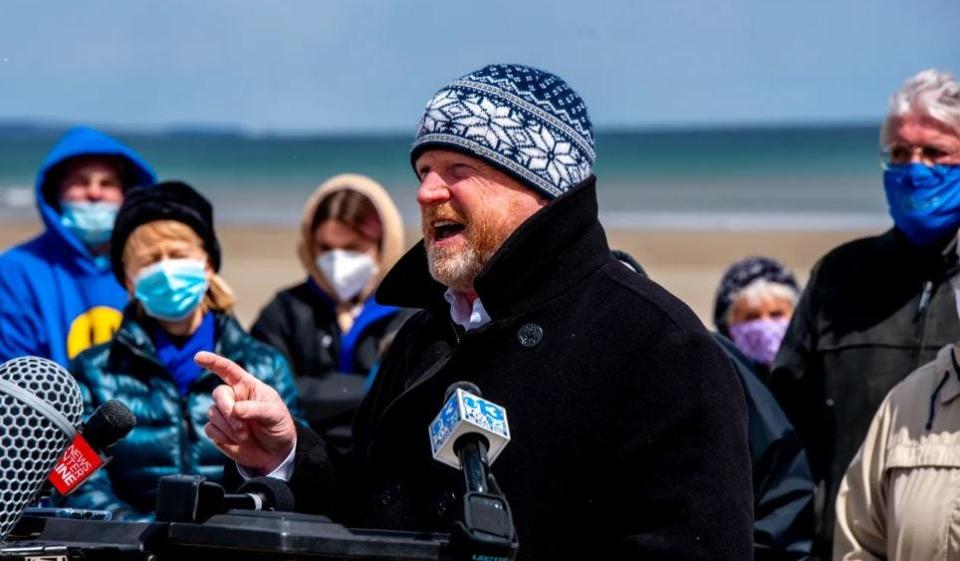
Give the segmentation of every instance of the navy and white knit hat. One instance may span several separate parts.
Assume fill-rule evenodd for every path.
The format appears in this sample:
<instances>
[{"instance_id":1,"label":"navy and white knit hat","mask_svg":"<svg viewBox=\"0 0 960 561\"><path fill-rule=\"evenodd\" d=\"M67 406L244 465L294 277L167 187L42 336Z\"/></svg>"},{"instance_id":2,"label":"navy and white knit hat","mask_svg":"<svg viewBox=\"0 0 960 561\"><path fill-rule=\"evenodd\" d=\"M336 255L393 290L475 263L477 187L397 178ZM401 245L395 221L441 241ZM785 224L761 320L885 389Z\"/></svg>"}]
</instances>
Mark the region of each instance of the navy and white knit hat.
<instances>
[{"instance_id":1,"label":"navy and white knit hat","mask_svg":"<svg viewBox=\"0 0 960 561\"><path fill-rule=\"evenodd\" d=\"M785 265L771 258L759 256L745 258L731 265L724 274L718 287L715 298L713 319L715 324L720 332L725 335L729 335L729 326L727 322L727 313L730 307L735 301L741 291L756 281L762 279L772 283L784 285L788 287L799 295L800 287L792 271Z\"/></svg>"},{"instance_id":2,"label":"navy and white knit hat","mask_svg":"<svg viewBox=\"0 0 960 561\"><path fill-rule=\"evenodd\" d=\"M424 152L433 148L451 149L479 158L502 170L551 199L562 194L590 176L595 159L593 132L585 104L576 92L557 76L523 65L494 64L464 76L441 89L428 103L418 126L411 153L412 164Z\"/></svg>"}]
</instances>

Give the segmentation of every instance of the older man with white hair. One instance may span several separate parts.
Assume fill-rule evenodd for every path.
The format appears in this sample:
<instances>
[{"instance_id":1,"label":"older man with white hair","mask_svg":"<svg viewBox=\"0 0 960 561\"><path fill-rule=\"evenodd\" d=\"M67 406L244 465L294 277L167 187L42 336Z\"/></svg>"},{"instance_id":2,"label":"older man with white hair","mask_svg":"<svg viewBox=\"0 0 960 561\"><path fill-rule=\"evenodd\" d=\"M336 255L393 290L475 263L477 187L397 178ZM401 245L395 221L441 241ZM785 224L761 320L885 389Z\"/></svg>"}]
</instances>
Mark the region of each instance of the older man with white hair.
<instances>
[{"instance_id":1,"label":"older man with white hair","mask_svg":"<svg viewBox=\"0 0 960 561\"><path fill-rule=\"evenodd\" d=\"M807 447L812 470L821 487L818 527L821 553L828 555L834 523L833 502L843 474L864 438L872 416L888 391L909 373L935 357L939 348L960 339L954 294L948 281L956 267L955 243L960 221L960 84L950 74L927 69L908 79L893 97L880 135L884 186L894 227L884 234L847 243L829 253L815 267L791 321L771 374L770 386Z\"/></svg>"},{"instance_id":2,"label":"older man with white hair","mask_svg":"<svg viewBox=\"0 0 960 561\"><path fill-rule=\"evenodd\" d=\"M300 509L331 513L350 525L425 531L449 531L463 516L463 475L431 458L427 427L442 405L446 388L462 379L476 384L489 399L507 407L512 439L492 468L512 510L519 540L519 559L743 560L751 558L752 497L743 395L730 363L689 309L655 283L633 272L612 256L597 215L592 128L583 101L563 80L546 72L520 65L490 65L449 84L432 97L420 122L410 160L421 183L418 194L424 239L389 272L377 294L380 302L421 309L398 334L354 423L354 452L341 460L307 429L296 426L276 394L226 360L206 353L196 359L228 382L217 389L207 434L243 467L289 477Z\"/></svg>"}]
</instances>

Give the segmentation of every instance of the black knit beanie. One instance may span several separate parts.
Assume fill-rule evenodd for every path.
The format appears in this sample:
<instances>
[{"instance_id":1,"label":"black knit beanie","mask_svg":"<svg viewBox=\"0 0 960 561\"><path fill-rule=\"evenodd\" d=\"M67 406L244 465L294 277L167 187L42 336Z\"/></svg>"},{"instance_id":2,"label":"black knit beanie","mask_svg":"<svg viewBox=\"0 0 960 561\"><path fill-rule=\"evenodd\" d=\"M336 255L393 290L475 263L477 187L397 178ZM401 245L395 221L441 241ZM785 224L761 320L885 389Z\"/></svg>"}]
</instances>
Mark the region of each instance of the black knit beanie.
<instances>
[{"instance_id":1,"label":"black knit beanie","mask_svg":"<svg viewBox=\"0 0 960 561\"><path fill-rule=\"evenodd\" d=\"M171 220L183 223L193 229L202 240L211 266L216 273L220 270L221 250L214 231L213 212L211 204L193 188L184 182L172 181L133 189L128 192L117 215L110 244L112 270L121 285L125 285L125 275L122 259L123 252L127 239L136 228L147 223L160 220Z\"/></svg>"},{"instance_id":2,"label":"black knit beanie","mask_svg":"<svg viewBox=\"0 0 960 561\"><path fill-rule=\"evenodd\" d=\"M773 283L785 285L799 294L800 290L793 272L783 264L773 259L766 257L747 257L731 265L725 273L718 287L715 298L713 319L718 331L725 335L729 335L729 327L726 320L727 312L740 292L754 282L760 279Z\"/></svg>"}]
</instances>

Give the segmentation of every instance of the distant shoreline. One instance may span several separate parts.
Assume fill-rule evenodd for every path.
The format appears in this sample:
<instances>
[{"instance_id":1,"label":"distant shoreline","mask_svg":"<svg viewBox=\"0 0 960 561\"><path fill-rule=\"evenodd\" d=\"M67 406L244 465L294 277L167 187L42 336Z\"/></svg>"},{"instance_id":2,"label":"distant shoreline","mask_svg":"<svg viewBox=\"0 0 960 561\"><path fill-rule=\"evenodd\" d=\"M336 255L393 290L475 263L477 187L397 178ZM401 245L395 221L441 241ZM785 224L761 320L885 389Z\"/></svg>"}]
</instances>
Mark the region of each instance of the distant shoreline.
<instances>
[{"instance_id":1,"label":"distant shoreline","mask_svg":"<svg viewBox=\"0 0 960 561\"><path fill-rule=\"evenodd\" d=\"M326 139L339 140L383 138L396 139L401 138L413 140L413 129L390 129L380 130L366 129L294 130L272 129L257 129L231 124L179 124L129 125L52 122L41 120L0 120L0 139L29 137L52 138L59 137L72 127L80 124L92 126L110 134L128 138L149 137L203 138L299 140L308 139ZM628 135L652 135L701 133L705 134L755 131L761 133L772 131L879 130L880 121L809 121L805 122L789 121L758 121L754 122L739 122L651 124L642 123L609 125L595 124L594 133L600 138Z\"/></svg>"}]
</instances>

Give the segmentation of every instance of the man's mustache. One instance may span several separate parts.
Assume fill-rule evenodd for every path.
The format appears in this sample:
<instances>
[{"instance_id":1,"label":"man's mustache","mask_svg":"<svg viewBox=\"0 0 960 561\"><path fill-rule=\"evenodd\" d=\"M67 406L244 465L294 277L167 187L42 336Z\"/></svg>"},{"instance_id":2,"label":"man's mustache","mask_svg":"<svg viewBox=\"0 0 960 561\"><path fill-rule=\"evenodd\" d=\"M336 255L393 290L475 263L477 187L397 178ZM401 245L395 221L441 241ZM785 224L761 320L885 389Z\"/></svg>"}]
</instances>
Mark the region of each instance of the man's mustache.
<instances>
[{"instance_id":1,"label":"man's mustache","mask_svg":"<svg viewBox=\"0 0 960 561\"><path fill-rule=\"evenodd\" d=\"M463 214L448 206L443 206L439 207L432 207L422 211L421 226L424 233L433 231L431 224L437 221L442 220L456 222L462 224L466 227L468 226L468 220Z\"/></svg>"}]
</instances>

